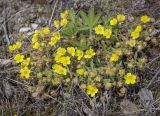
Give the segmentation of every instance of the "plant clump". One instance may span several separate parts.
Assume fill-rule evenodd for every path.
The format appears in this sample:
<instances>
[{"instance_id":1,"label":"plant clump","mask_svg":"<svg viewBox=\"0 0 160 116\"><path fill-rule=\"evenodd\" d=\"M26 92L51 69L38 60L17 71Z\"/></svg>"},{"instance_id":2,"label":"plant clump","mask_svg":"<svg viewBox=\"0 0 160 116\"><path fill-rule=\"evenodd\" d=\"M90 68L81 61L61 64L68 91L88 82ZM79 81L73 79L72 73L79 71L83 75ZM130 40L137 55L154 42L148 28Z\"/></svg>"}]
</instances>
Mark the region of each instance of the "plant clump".
<instances>
[{"instance_id":1,"label":"plant clump","mask_svg":"<svg viewBox=\"0 0 160 116\"><path fill-rule=\"evenodd\" d=\"M34 31L32 38L21 39L14 44L9 46L9 52L13 54L14 60L20 67L19 71L21 79L25 79L28 80L32 79L36 80L40 84L49 84L58 87L59 84L63 84L69 88L73 83L78 85L85 90L87 94L91 97L98 95L114 87L118 88L119 92L119 95L124 95L127 91L127 86L133 86L140 81L138 75L136 71L137 68L142 68L147 61L147 57L143 53L143 51L147 45L147 43L150 39L149 33L150 27L146 24L152 22L152 20L148 15L141 16L139 20L139 24L135 24L129 20L127 16L123 14L117 14L117 16L101 16L101 12L95 12L93 8L91 8L88 13L81 11L77 14L72 10L66 10L61 13L59 19L54 20L53 23L55 29L51 31L51 28L47 27ZM22 50L24 41L29 42L28 46L25 52Z\"/></svg>"}]
</instances>

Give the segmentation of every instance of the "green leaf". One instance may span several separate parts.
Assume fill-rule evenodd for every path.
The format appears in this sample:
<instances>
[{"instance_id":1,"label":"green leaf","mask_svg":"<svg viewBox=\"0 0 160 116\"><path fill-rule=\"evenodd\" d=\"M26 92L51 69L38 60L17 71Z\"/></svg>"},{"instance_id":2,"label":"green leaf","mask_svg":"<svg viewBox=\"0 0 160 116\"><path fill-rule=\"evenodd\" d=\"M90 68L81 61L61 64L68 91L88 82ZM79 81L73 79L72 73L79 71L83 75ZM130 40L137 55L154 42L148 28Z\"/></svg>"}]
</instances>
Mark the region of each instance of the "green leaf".
<instances>
[{"instance_id":1,"label":"green leaf","mask_svg":"<svg viewBox=\"0 0 160 116\"><path fill-rule=\"evenodd\" d=\"M70 17L69 15L70 21L69 25L66 26L62 31L62 35L65 36L72 36L77 34L78 32L83 31L88 31L88 30L92 31L96 25L97 25L101 15L100 13L96 14L95 15L94 8L92 8L90 9L88 14L83 11L80 11L78 15L76 15L76 14L73 9L72 11L71 9L70 13Z\"/></svg>"},{"instance_id":2,"label":"green leaf","mask_svg":"<svg viewBox=\"0 0 160 116\"><path fill-rule=\"evenodd\" d=\"M135 52L134 57L135 60L137 60L138 56L138 52Z\"/></svg>"},{"instance_id":3,"label":"green leaf","mask_svg":"<svg viewBox=\"0 0 160 116\"><path fill-rule=\"evenodd\" d=\"M65 36L72 36L77 34L78 30L75 25L71 23L72 24L70 24L65 28L62 30L62 35Z\"/></svg>"},{"instance_id":4,"label":"green leaf","mask_svg":"<svg viewBox=\"0 0 160 116\"><path fill-rule=\"evenodd\" d=\"M81 26L78 30L80 31L89 30L90 28L86 26L82 27Z\"/></svg>"},{"instance_id":5,"label":"green leaf","mask_svg":"<svg viewBox=\"0 0 160 116\"><path fill-rule=\"evenodd\" d=\"M82 29L83 29L83 28L87 30L91 30L97 25L101 15L100 13L96 14L95 15L94 8L91 8L89 11L88 15L83 11L82 10L79 14L81 18L79 19L81 23L82 24L79 24Z\"/></svg>"},{"instance_id":6,"label":"green leaf","mask_svg":"<svg viewBox=\"0 0 160 116\"><path fill-rule=\"evenodd\" d=\"M94 8L90 8L88 16L89 21L89 25L91 29L92 28L94 20L95 16L94 18L95 14L94 16Z\"/></svg>"},{"instance_id":7,"label":"green leaf","mask_svg":"<svg viewBox=\"0 0 160 116\"><path fill-rule=\"evenodd\" d=\"M89 24L89 21L87 16L85 12L84 11L80 11L80 16L81 16L83 21L82 22L82 23L87 24Z\"/></svg>"},{"instance_id":8,"label":"green leaf","mask_svg":"<svg viewBox=\"0 0 160 116\"><path fill-rule=\"evenodd\" d=\"M93 26L95 26L98 22L100 18L101 14L99 12L95 17L93 21Z\"/></svg>"},{"instance_id":9,"label":"green leaf","mask_svg":"<svg viewBox=\"0 0 160 116\"><path fill-rule=\"evenodd\" d=\"M89 46L86 44L81 44L80 41L76 40L72 41L71 44L72 46L76 46L78 49L85 50L89 49Z\"/></svg>"},{"instance_id":10,"label":"green leaf","mask_svg":"<svg viewBox=\"0 0 160 116\"><path fill-rule=\"evenodd\" d=\"M72 23L75 23L76 21L76 14L73 9L72 11L71 9L69 17Z\"/></svg>"}]
</instances>

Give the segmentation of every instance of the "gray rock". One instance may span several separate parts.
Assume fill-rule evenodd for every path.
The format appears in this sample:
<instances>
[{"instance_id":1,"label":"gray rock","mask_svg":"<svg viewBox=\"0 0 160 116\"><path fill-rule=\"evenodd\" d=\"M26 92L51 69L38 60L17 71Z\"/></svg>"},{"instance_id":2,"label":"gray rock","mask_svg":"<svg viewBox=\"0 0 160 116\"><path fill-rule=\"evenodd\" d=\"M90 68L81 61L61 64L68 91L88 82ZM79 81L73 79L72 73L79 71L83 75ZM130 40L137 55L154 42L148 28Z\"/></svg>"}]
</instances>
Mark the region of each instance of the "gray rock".
<instances>
[{"instance_id":1,"label":"gray rock","mask_svg":"<svg viewBox=\"0 0 160 116\"><path fill-rule=\"evenodd\" d=\"M20 28L19 32L24 33L25 33L31 30L31 28L29 27L24 27Z\"/></svg>"},{"instance_id":2,"label":"gray rock","mask_svg":"<svg viewBox=\"0 0 160 116\"><path fill-rule=\"evenodd\" d=\"M34 34L34 32L28 32L27 35L30 36Z\"/></svg>"},{"instance_id":3,"label":"gray rock","mask_svg":"<svg viewBox=\"0 0 160 116\"><path fill-rule=\"evenodd\" d=\"M32 22L31 26L33 29L37 29L38 25L39 24L33 23Z\"/></svg>"}]
</instances>

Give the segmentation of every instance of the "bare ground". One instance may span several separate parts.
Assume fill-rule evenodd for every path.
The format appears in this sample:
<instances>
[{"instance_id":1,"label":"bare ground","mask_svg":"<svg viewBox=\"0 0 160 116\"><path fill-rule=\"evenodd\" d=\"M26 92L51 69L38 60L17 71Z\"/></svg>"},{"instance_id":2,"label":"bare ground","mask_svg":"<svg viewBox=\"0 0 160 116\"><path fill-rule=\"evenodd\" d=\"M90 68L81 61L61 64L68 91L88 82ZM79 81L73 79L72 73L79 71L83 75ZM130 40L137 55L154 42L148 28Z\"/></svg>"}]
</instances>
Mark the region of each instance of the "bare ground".
<instances>
[{"instance_id":1,"label":"bare ground","mask_svg":"<svg viewBox=\"0 0 160 116\"><path fill-rule=\"evenodd\" d=\"M17 40L20 29L28 27L32 29L28 32L24 32L29 35L33 30L32 24L37 24L39 28L43 27L49 24L54 5L56 1L52 0L45 2L45 0L30 1L24 0L0 0L0 10L1 14L0 19L1 26L0 31L0 108L2 116L11 116L16 114L18 116L52 116L56 115L61 116L105 116L110 116L127 115L134 116L138 115L143 116L158 116L160 109L160 55L160 44L158 39L158 45L154 46L150 44L146 50L146 54L148 54L149 61L145 68L141 70L139 75L143 78L148 78L149 81L143 83L137 87L137 91L130 90L127 96L122 98L113 96L109 91L103 98L98 98L95 100L91 100L77 85L73 85L72 88L73 93L71 94L60 93L57 97L53 97L48 91L52 88L45 86L47 87L38 87L31 83L25 82L21 82L16 76L18 75L14 72L18 67L14 65L11 60L11 55L8 54L7 50L7 46ZM106 0L106 4L109 3L111 7L107 8L98 0L87 2L82 0L78 2L71 0L70 1L64 0L60 1L52 18L56 18L56 14L59 14L60 11L67 8L73 8L77 10L84 9L88 9L91 5L99 8L100 9L109 9L113 14L117 11L121 11L129 15L139 16L144 13L149 15L153 17L158 21L153 25L155 29L160 29L160 4L158 0L136 0L132 1L128 0L116 0L109 2ZM32 87L34 92L32 94L28 92L28 88ZM157 33L153 36L157 37Z\"/></svg>"}]
</instances>

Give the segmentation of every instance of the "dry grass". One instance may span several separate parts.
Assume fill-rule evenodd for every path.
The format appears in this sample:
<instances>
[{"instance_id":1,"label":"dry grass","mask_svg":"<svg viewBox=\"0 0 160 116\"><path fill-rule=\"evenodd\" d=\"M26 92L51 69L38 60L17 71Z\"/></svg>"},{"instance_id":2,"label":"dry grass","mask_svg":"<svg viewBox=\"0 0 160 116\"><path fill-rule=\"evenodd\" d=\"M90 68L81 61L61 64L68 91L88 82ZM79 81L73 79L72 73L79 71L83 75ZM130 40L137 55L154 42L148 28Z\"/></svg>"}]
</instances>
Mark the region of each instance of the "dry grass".
<instances>
[{"instance_id":1,"label":"dry grass","mask_svg":"<svg viewBox=\"0 0 160 116\"><path fill-rule=\"evenodd\" d=\"M2 116L7 116L17 114L17 116L54 116L92 116L115 116L119 115L142 116L142 115L149 116L158 116L160 109L160 76L160 66L159 68L160 60L160 46L159 48L160 43L158 40L158 45L154 46L153 45L149 45L145 52L148 56L150 61L149 62L144 69L139 71L139 75L143 78L147 79L147 82L143 82L135 88L130 88L127 95L123 97L118 97L112 94L116 92L114 88L109 91L107 91L104 97L92 99L77 85L72 85L69 93L64 92L69 90L66 90L60 86L58 88L55 93L54 91L50 92L51 87L47 85L44 87L37 87L35 82L25 82L18 79L15 71L18 67L14 66L11 62L1 61L0 64L0 108ZM117 0L109 2L104 0L99 1L89 2L81 0L78 2L61 2L60 8L55 11L57 12L64 7L72 8L73 6L77 10L83 9L87 9L91 6L91 2L98 9L102 9L106 15L108 13L104 11L109 9L112 12L120 11L128 14L129 15L135 15L137 16L143 13L146 13L156 18L157 22L154 26L159 29L160 25L158 24L159 18L159 13L160 9L159 5L159 1L153 0L154 1L146 0L146 2L138 6L129 0ZM0 59L6 59L10 58L7 52L7 45L6 38L4 34L2 29L0 37L3 38L0 42ZM15 14L11 13L9 17L8 23L14 19ZM35 0L41 4L45 4L49 1L45 0ZM28 88L32 88L34 92L32 94L28 92ZM9 28L8 32L13 33ZM109 5L104 5L104 3L109 3ZM10 39L11 42L16 40ZM54 0L51 5L54 4ZM140 0L134 0L137 1L142 1ZM56 94L56 97L53 95ZM143 5L147 5L143 7ZM142 90L142 88L146 88Z\"/></svg>"}]
</instances>

